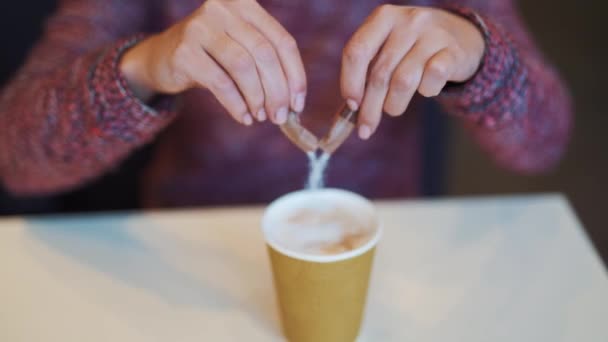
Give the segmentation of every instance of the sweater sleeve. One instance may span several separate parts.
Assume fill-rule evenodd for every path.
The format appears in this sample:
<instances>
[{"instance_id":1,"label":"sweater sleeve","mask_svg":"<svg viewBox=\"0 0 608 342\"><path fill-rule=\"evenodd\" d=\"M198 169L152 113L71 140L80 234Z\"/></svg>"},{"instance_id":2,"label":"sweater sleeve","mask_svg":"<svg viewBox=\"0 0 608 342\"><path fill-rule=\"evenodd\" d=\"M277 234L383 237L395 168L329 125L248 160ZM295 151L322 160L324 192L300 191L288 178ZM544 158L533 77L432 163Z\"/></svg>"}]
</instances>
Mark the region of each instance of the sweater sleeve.
<instances>
[{"instance_id":1,"label":"sweater sleeve","mask_svg":"<svg viewBox=\"0 0 608 342\"><path fill-rule=\"evenodd\" d=\"M113 167L137 148L149 141L175 117L169 99L162 100L151 106L144 104L132 94L118 68L121 54L141 39L138 33L146 30L149 10L145 0L122 1L66 0L61 2L58 10L48 21L43 38L35 45L26 62L0 94L0 178L4 186L14 194L29 195L50 194L68 190L96 177Z\"/></svg>"},{"instance_id":2,"label":"sweater sleeve","mask_svg":"<svg viewBox=\"0 0 608 342\"><path fill-rule=\"evenodd\" d=\"M439 95L439 101L448 112L462 119L465 126L488 154L501 166L524 173L537 173L549 169L559 161L567 144L571 127L572 113L570 94L554 69L543 57L524 26L511 0L464 0L460 1L438 1L439 6L470 19L485 36L486 49L480 69L472 79L461 85L450 85Z\"/></svg>"}]
</instances>

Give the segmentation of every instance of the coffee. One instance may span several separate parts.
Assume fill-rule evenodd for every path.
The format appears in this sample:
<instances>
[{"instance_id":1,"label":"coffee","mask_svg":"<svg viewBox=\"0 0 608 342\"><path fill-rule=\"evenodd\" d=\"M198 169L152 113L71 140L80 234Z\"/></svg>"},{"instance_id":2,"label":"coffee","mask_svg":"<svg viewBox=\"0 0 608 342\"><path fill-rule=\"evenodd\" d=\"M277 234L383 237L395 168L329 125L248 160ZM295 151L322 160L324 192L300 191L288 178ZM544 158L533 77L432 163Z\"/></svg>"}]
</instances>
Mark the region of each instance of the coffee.
<instances>
[{"instance_id":1,"label":"coffee","mask_svg":"<svg viewBox=\"0 0 608 342\"><path fill-rule=\"evenodd\" d=\"M351 342L356 340L362 321L375 250L382 232L372 203L357 194L335 189L321 189L300 191L283 196L272 203L266 211L261 223L271 263L283 330L288 342L315 342L320 341Z\"/></svg>"},{"instance_id":2,"label":"coffee","mask_svg":"<svg viewBox=\"0 0 608 342\"><path fill-rule=\"evenodd\" d=\"M374 237L376 228L373 215L355 201L340 201L319 191L318 196L308 196L299 201L292 201L290 207L283 210L271 218L269 225L272 229L266 233L274 243L293 252L311 255L333 255L352 251L364 245Z\"/></svg>"}]
</instances>

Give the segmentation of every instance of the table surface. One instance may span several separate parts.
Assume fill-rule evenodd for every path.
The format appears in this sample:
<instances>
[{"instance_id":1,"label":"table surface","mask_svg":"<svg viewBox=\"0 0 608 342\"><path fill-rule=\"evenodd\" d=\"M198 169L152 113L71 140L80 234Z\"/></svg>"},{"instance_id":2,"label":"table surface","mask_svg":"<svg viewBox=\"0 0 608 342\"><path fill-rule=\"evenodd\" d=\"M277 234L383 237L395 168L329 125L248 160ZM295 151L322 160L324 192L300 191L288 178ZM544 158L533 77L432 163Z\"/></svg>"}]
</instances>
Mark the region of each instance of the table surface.
<instances>
[{"instance_id":1,"label":"table surface","mask_svg":"<svg viewBox=\"0 0 608 342\"><path fill-rule=\"evenodd\" d=\"M222 209L132 213L59 217L19 217L0 220L0 341L94 341L282 341L267 254L259 227L262 208ZM378 202L378 210L385 227L385 235L378 249L361 341L433 341L608 342L608 276L567 201L559 194L518 197L455 199L432 201Z\"/></svg>"}]
</instances>

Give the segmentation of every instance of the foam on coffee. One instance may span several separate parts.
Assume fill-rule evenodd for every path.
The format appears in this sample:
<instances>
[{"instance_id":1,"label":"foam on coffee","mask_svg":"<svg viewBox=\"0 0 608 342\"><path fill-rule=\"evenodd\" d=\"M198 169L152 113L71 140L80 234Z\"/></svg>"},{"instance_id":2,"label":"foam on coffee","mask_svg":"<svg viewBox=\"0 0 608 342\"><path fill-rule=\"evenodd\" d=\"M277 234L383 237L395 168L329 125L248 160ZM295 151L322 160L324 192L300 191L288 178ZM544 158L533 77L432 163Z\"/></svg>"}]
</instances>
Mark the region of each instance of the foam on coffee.
<instances>
[{"instance_id":1,"label":"foam on coffee","mask_svg":"<svg viewBox=\"0 0 608 342\"><path fill-rule=\"evenodd\" d=\"M375 237L378 228L373 208L367 201L353 194L333 189L325 189L313 191L304 191L288 195L271 206L265 218L264 226L267 240L287 250L307 255L335 255L355 250L363 246Z\"/></svg>"}]
</instances>

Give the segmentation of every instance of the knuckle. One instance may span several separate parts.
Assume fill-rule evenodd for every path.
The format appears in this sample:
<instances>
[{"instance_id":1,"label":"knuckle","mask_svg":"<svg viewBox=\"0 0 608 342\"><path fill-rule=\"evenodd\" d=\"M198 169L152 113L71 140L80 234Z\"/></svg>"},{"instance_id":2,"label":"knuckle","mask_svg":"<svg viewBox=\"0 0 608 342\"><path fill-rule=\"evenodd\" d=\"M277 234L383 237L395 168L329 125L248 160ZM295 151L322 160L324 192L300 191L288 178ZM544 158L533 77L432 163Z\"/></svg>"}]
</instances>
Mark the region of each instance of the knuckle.
<instances>
[{"instance_id":1,"label":"knuckle","mask_svg":"<svg viewBox=\"0 0 608 342\"><path fill-rule=\"evenodd\" d=\"M183 86L189 83L189 78L187 73L179 69L174 68L167 74L168 78L166 84L169 84L174 86L179 87Z\"/></svg>"},{"instance_id":2,"label":"knuckle","mask_svg":"<svg viewBox=\"0 0 608 342\"><path fill-rule=\"evenodd\" d=\"M203 31L203 27L200 21L195 17L186 23L185 24L183 30L183 34L185 37L192 38L200 36L202 31Z\"/></svg>"},{"instance_id":3,"label":"knuckle","mask_svg":"<svg viewBox=\"0 0 608 342\"><path fill-rule=\"evenodd\" d=\"M344 49L343 54L346 61L354 64L366 59L367 53L368 48L366 44L358 40L353 40L348 43Z\"/></svg>"},{"instance_id":4,"label":"knuckle","mask_svg":"<svg viewBox=\"0 0 608 342\"><path fill-rule=\"evenodd\" d=\"M377 16L383 16L393 11L395 6L390 4L384 4L377 7L376 8L373 13Z\"/></svg>"},{"instance_id":5,"label":"knuckle","mask_svg":"<svg viewBox=\"0 0 608 342\"><path fill-rule=\"evenodd\" d=\"M440 61L432 60L427 67L427 71L435 78L444 79L448 77L448 67L445 62Z\"/></svg>"},{"instance_id":6,"label":"knuckle","mask_svg":"<svg viewBox=\"0 0 608 342\"><path fill-rule=\"evenodd\" d=\"M380 88L384 88L389 84L391 76L391 71L387 65L382 64L373 68L370 78L370 85L374 87Z\"/></svg>"},{"instance_id":7,"label":"knuckle","mask_svg":"<svg viewBox=\"0 0 608 342\"><path fill-rule=\"evenodd\" d=\"M215 0L208 0L204 2L200 8L200 13L204 13L211 10L211 11L219 9L223 6L223 3L221 1Z\"/></svg>"},{"instance_id":8,"label":"knuckle","mask_svg":"<svg viewBox=\"0 0 608 342\"><path fill-rule=\"evenodd\" d=\"M180 82L185 80L188 73L188 64L183 62L183 57L179 56L176 54L168 61L167 66L168 67L166 75L172 80L176 82Z\"/></svg>"},{"instance_id":9,"label":"knuckle","mask_svg":"<svg viewBox=\"0 0 608 342\"><path fill-rule=\"evenodd\" d=\"M185 43L180 43L175 49L173 53L173 59L172 57L173 67L176 67L188 64L191 58L191 50L189 46Z\"/></svg>"},{"instance_id":10,"label":"knuckle","mask_svg":"<svg viewBox=\"0 0 608 342\"><path fill-rule=\"evenodd\" d=\"M437 43L442 45L446 47L454 46L458 46L458 42L457 41L454 37L454 33L449 31L450 30L443 28L439 27L434 31L433 36L433 38Z\"/></svg>"},{"instance_id":11,"label":"knuckle","mask_svg":"<svg viewBox=\"0 0 608 342\"><path fill-rule=\"evenodd\" d=\"M172 69L167 73L165 77L161 76L159 79L162 83L165 88L166 86L166 91L171 94L176 93L182 90L187 87L191 84L190 79L187 73L186 73L181 70L176 69Z\"/></svg>"},{"instance_id":12,"label":"knuckle","mask_svg":"<svg viewBox=\"0 0 608 342\"><path fill-rule=\"evenodd\" d=\"M415 7L415 8L410 9L408 15L413 25L419 27L426 25L430 20L431 18L431 13L428 9L420 8Z\"/></svg>"},{"instance_id":13,"label":"knuckle","mask_svg":"<svg viewBox=\"0 0 608 342\"><path fill-rule=\"evenodd\" d=\"M279 40L279 44L280 48L291 51L297 50L298 49L297 42L294 37L287 33L283 33L280 37Z\"/></svg>"},{"instance_id":14,"label":"knuckle","mask_svg":"<svg viewBox=\"0 0 608 342\"><path fill-rule=\"evenodd\" d=\"M203 3L192 15L193 19L203 23L216 21L219 17L220 20L225 20L228 18L233 17L233 15L228 7L228 1L220 0L208 0L204 1L198 1Z\"/></svg>"},{"instance_id":15,"label":"knuckle","mask_svg":"<svg viewBox=\"0 0 608 342\"><path fill-rule=\"evenodd\" d=\"M236 72L246 72L254 68L254 64L250 57L246 52L241 51L231 54L230 60L228 64L231 69Z\"/></svg>"},{"instance_id":16,"label":"knuckle","mask_svg":"<svg viewBox=\"0 0 608 342\"><path fill-rule=\"evenodd\" d=\"M211 86L217 91L221 93L230 92L233 88L233 84L232 80L228 77L224 75L218 74L213 77Z\"/></svg>"},{"instance_id":17,"label":"knuckle","mask_svg":"<svg viewBox=\"0 0 608 342\"><path fill-rule=\"evenodd\" d=\"M467 54L465 50L457 45L454 45L449 51L449 56L451 60L452 63L456 62L457 63L462 63L466 61L467 59Z\"/></svg>"},{"instance_id":18,"label":"knuckle","mask_svg":"<svg viewBox=\"0 0 608 342\"><path fill-rule=\"evenodd\" d=\"M258 59L263 62L274 62L276 59L274 50L271 44L263 39L259 39L258 41L254 42L253 53L256 57Z\"/></svg>"},{"instance_id":19,"label":"knuckle","mask_svg":"<svg viewBox=\"0 0 608 342\"><path fill-rule=\"evenodd\" d=\"M409 73L404 72L396 75L393 79L390 87L399 92L410 91L417 87L416 81L414 77Z\"/></svg>"}]
</instances>

